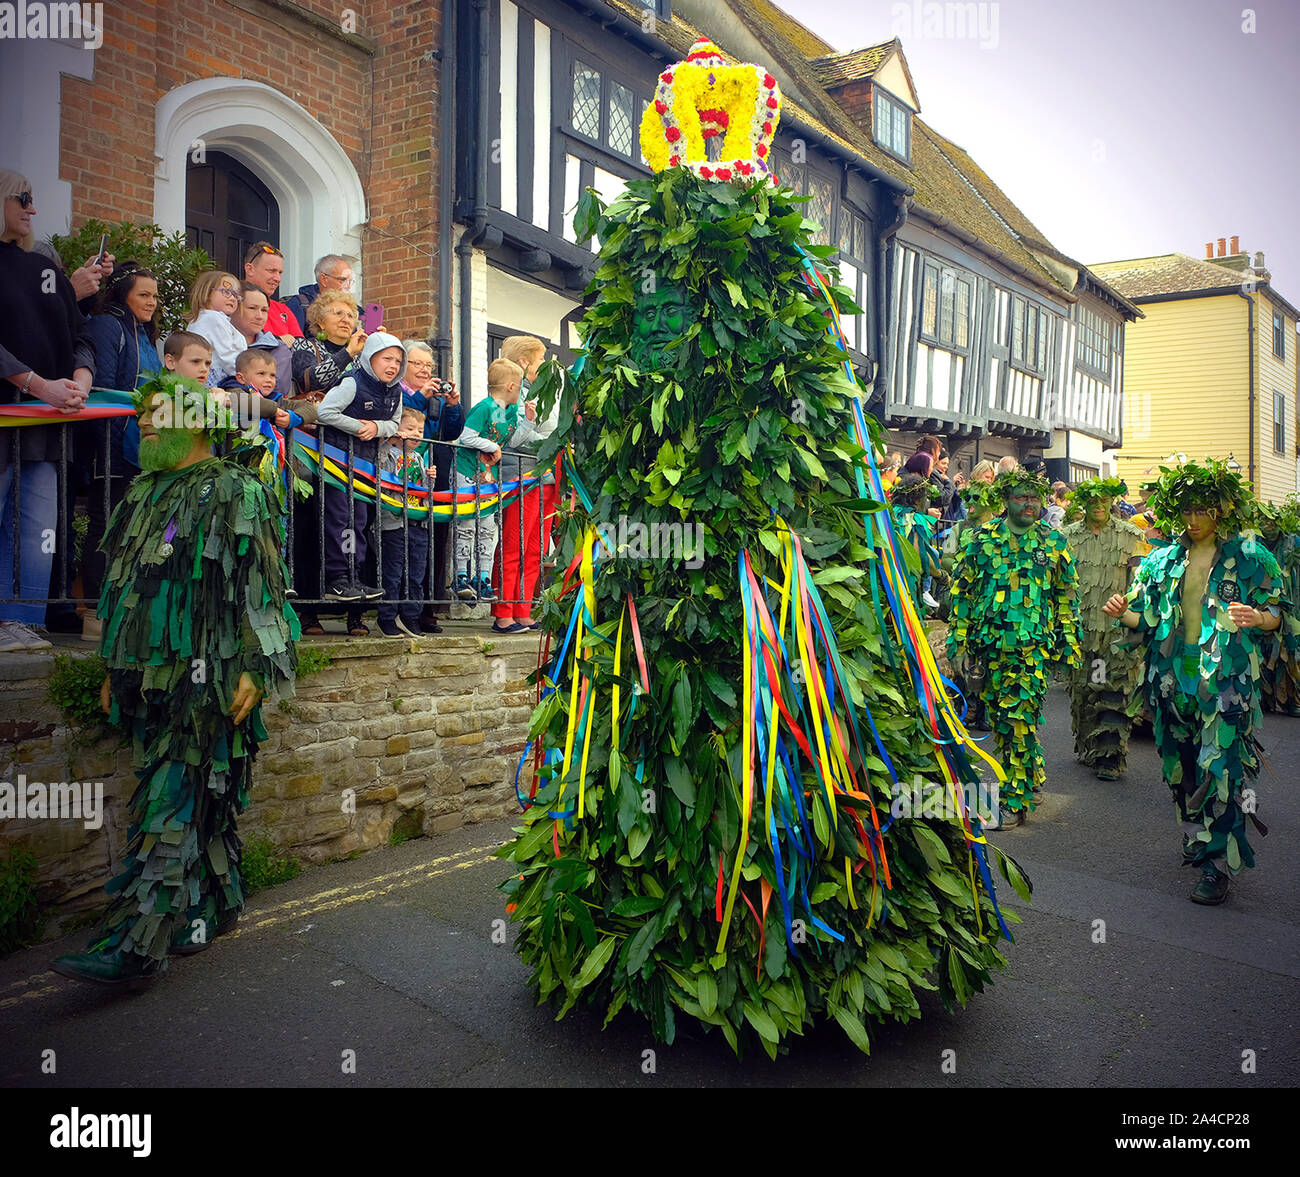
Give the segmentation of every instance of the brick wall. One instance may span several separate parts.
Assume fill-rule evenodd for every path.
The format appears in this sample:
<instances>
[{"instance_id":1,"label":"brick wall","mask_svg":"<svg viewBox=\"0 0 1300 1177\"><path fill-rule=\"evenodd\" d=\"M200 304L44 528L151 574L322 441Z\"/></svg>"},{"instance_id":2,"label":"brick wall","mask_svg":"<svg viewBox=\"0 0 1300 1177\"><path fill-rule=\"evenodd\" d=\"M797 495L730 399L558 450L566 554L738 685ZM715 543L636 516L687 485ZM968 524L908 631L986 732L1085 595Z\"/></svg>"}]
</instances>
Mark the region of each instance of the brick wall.
<instances>
[{"instance_id":1,"label":"brick wall","mask_svg":"<svg viewBox=\"0 0 1300 1177\"><path fill-rule=\"evenodd\" d=\"M301 680L294 699L262 706L269 735L256 760L249 808L238 822L242 841L264 835L280 848L313 864L384 845L398 820L409 830L432 834L518 812L512 780L525 744L534 695L525 678L536 668L537 638L527 635L485 638L448 634L426 639L374 639L303 644L331 655L331 665ZM0 729L0 781L15 785L21 773L28 782L104 782L103 827L88 830L83 820L25 819L0 822L0 856L16 845L30 849L38 859L40 900L44 909L62 917L104 905L103 884L122 867L134 779L129 752L113 736L89 744L80 730L65 727L47 698L47 680L53 658L35 654L0 655L0 677L7 701Z\"/></svg>"},{"instance_id":2,"label":"brick wall","mask_svg":"<svg viewBox=\"0 0 1300 1177\"><path fill-rule=\"evenodd\" d=\"M153 221L155 109L163 95L198 78L241 77L271 85L305 108L333 136L356 168L367 196L370 225L364 229L362 257L367 299L386 304L388 326L405 334L430 335L435 316L440 65L430 54L441 45L442 0L380 0L331 3L317 0L134 0L128 5L104 5L104 44L96 56L93 80L63 77L59 176L73 185L73 228L89 219ZM311 11L340 29L343 12L356 11L356 31L377 45L373 55L314 26L302 13ZM295 274L310 261L292 258Z\"/></svg>"},{"instance_id":3,"label":"brick wall","mask_svg":"<svg viewBox=\"0 0 1300 1177\"><path fill-rule=\"evenodd\" d=\"M828 91L841 106L868 135L872 135L871 98L871 79L860 79L847 83L842 87Z\"/></svg>"}]
</instances>

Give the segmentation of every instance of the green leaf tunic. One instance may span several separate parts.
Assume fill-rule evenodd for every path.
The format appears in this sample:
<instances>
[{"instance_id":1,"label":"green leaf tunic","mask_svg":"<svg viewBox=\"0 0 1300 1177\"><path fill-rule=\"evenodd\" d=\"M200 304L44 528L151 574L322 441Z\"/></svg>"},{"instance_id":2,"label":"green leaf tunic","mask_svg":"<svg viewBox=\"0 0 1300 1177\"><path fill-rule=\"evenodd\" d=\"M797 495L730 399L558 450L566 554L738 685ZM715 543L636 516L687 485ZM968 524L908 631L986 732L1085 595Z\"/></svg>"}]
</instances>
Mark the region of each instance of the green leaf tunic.
<instances>
[{"instance_id":1,"label":"green leaf tunic","mask_svg":"<svg viewBox=\"0 0 1300 1177\"><path fill-rule=\"evenodd\" d=\"M1012 812L1034 808L1033 790L1045 781L1044 755L1036 734L1052 662L1073 668L1080 660L1073 592L1077 576L1064 536L1040 520L1020 535L1013 531L1003 516L974 529L958 556L952 593L953 611L948 640L950 662L968 654L987 665L984 696L1006 778L1000 790L1000 806Z\"/></svg>"},{"instance_id":2,"label":"green leaf tunic","mask_svg":"<svg viewBox=\"0 0 1300 1177\"><path fill-rule=\"evenodd\" d=\"M1199 647L1185 645L1181 588L1190 544L1185 538L1147 555L1135 576L1131 608L1140 616L1137 631L1147 642L1141 695L1154 714L1154 733L1164 772L1184 822L1199 823L1197 864L1221 859L1232 874L1255 863L1246 833L1244 791L1260 770L1254 728L1261 718L1259 691L1260 667L1259 646L1263 631L1237 628L1230 618L1227 605L1237 600L1261 609L1286 606L1279 566L1265 546L1250 539L1235 538L1219 543L1200 612Z\"/></svg>"},{"instance_id":3,"label":"green leaf tunic","mask_svg":"<svg viewBox=\"0 0 1300 1177\"><path fill-rule=\"evenodd\" d=\"M266 734L259 704L237 728L228 714L241 673L248 672L263 689L293 693L298 621L285 599L286 571L280 550L279 511L272 493L253 472L232 460L212 458L178 470L137 475L111 519L102 546L110 559L98 611L104 623L101 649L111 680L113 722L121 725L133 741L137 776L124 870L106 888L113 897L105 919L107 934L97 947L135 952L163 963L174 934L192 932L198 919L208 940L243 904L235 817L246 805L256 747Z\"/></svg>"},{"instance_id":4,"label":"green leaf tunic","mask_svg":"<svg viewBox=\"0 0 1300 1177\"><path fill-rule=\"evenodd\" d=\"M1120 643L1123 637L1103 608L1112 595L1127 593L1131 565L1146 546L1143 532L1129 522L1111 517L1098 534L1082 519L1063 528L1078 575L1077 600L1079 611L1081 662L1069 675L1076 758L1089 767L1119 773L1124 772L1131 719L1126 711L1140 680L1142 661L1140 653Z\"/></svg>"}]
</instances>

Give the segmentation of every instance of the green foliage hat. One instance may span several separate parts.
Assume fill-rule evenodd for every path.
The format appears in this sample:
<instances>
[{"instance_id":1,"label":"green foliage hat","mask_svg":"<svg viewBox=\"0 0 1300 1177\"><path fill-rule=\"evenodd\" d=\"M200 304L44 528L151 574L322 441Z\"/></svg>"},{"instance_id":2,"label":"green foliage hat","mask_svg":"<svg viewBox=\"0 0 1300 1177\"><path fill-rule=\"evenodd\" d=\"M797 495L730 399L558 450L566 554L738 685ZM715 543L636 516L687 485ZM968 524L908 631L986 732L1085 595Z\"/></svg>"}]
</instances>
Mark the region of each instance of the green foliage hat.
<instances>
[{"instance_id":1,"label":"green foliage hat","mask_svg":"<svg viewBox=\"0 0 1300 1177\"><path fill-rule=\"evenodd\" d=\"M1142 486L1153 491L1146 510L1167 535L1179 535L1184 531L1183 512L1195 508L1209 508L1217 513L1216 533L1223 537L1237 532L1251 517L1254 498L1250 484L1221 460L1207 458L1203 464L1191 460L1177 467L1160 466L1160 477Z\"/></svg>"},{"instance_id":2,"label":"green foliage hat","mask_svg":"<svg viewBox=\"0 0 1300 1177\"><path fill-rule=\"evenodd\" d=\"M969 482L961 488L959 494L968 511L982 510L996 514L1003 509L1004 499L994 484L977 478Z\"/></svg>"},{"instance_id":3,"label":"green foliage hat","mask_svg":"<svg viewBox=\"0 0 1300 1177\"><path fill-rule=\"evenodd\" d=\"M1111 478L1093 478L1079 484L1072 493L1070 500L1071 504L1086 512L1091 504L1098 499L1122 499L1128 492L1127 484L1121 478L1113 477Z\"/></svg>"},{"instance_id":4,"label":"green foliage hat","mask_svg":"<svg viewBox=\"0 0 1300 1177\"><path fill-rule=\"evenodd\" d=\"M165 404L157 409L159 417L155 422L155 428L181 428L206 434L214 443L221 444L230 433L238 431L239 427L234 412L209 389L193 380L165 370L153 376L134 391L134 405L138 415L144 412L156 395L160 394L166 398Z\"/></svg>"},{"instance_id":5,"label":"green foliage hat","mask_svg":"<svg viewBox=\"0 0 1300 1177\"><path fill-rule=\"evenodd\" d=\"M1036 494L1044 502L1050 493L1050 484L1045 477L1022 468L1018 468L998 475L992 485L992 489L1004 503L1013 493Z\"/></svg>"}]
</instances>

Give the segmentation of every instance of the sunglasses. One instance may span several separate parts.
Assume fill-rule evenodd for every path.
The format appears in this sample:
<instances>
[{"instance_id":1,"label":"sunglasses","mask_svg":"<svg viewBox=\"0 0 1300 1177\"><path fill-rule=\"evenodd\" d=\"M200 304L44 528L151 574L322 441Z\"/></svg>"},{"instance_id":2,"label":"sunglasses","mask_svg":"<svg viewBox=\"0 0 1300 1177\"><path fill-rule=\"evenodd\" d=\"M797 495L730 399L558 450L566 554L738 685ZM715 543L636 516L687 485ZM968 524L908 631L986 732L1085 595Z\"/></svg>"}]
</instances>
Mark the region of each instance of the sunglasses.
<instances>
[{"instance_id":1,"label":"sunglasses","mask_svg":"<svg viewBox=\"0 0 1300 1177\"><path fill-rule=\"evenodd\" d=\"M32 208L34 200L31 192L23 192L21 193L10 194L9 198L17 200L24 210Z\"/></svg>"}]
</instances>

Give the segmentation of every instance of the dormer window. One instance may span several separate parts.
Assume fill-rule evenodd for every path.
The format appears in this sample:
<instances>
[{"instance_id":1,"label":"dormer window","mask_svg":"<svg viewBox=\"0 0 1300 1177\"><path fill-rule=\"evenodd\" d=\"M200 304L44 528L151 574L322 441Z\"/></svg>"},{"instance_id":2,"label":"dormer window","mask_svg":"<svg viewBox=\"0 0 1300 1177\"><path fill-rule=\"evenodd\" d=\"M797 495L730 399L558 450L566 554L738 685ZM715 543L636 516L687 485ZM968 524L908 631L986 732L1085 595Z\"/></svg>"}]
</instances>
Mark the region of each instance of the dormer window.
<instances>
[{"instance_id":1,"label":"dormer window","mask_svg":"<svg viewBox=\"0 0 1300 1177\"><path fill-rule=\"evenodd\" d=\"M877 84L872 85L873 137L877 146L910 167L910 147L911 111L896 98Z\"/></svg>"}]
</instances>

